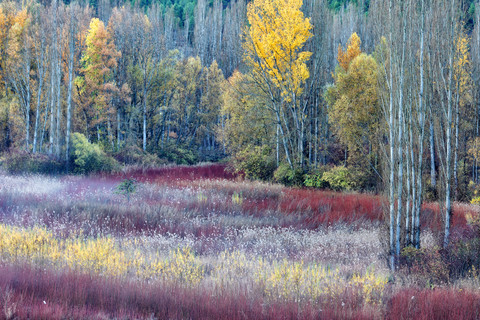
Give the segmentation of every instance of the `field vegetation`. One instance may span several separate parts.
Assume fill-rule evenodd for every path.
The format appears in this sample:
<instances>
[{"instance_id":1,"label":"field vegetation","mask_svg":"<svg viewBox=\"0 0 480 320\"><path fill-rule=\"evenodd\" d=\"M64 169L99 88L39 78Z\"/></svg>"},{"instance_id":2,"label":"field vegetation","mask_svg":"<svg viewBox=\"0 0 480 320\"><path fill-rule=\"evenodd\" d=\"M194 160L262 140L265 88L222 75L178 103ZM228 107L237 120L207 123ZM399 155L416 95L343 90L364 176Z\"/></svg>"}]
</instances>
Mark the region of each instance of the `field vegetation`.
<instances>
[{"instance_id":1,"label":"field vegetation","mask_svg":"<svg viewBox=\"0 0 480 320\"><path fill-rule=\"evenodd\" d=\"M0 4L0 318L11 319L425 319L480 319L480 7L480 0L51 0L4 0Z\"/></svg>"},{"instance_id":2,"label":"field vegetation","mask_svg":"<svg viewBox=\"0 0 480 320\"><path fill-rule=\"evenodd\" d=\"M477 319L480 313L480 275L478 210L474 205L455 204L451 247L440 251L442 224L438 207L432 204L424 204L422 219L422 249L406 248L402 255L403 262L394 275L388 268L387 228L384 219L384 199L375 195L289 188L274 184L246 181L226 170L225 165L201 165L192 167L179 166L91 176L14 176L4 173L0 174L0 285L1 319L35 318L52 319L76 318L231 319ZM126 181L136 184L129 199L117 189Z\"/></svg>"}]
</instances>

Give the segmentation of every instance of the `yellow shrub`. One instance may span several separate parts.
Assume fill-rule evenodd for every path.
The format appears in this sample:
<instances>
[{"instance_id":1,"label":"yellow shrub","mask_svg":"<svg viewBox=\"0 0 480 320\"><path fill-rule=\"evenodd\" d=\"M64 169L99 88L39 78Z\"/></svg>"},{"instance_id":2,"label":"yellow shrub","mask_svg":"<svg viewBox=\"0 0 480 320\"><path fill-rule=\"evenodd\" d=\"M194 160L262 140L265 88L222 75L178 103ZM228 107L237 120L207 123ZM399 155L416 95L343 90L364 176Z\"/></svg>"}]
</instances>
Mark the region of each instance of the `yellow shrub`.
<instances>
[{"instance_id":1,"label":"yellow shrub","mask_svg":"<svg viewBox=\"0 0 480 320\"><path fill-rule=\"evenodd\" d=\"M367 271L363 276L356 274L353 276L350 282L351 285L360 289L364 298L366 303L371 304L382 303L383 292L388 281L388 279L384 277L377 277L373 272Z\"/></svg>"},{"instance_id":2,"label":"yellow shrub","mask_svg":"<svg viewBox=\"0 0 480 320\"><path fill-rule=\"evenodd\" d=\"M171 252L170 253L170 258L162 263L159 267L162 276L165 280L178 281L190 285L196 285L204 278L204 269L203 267L194 255L190 247L185 247Z\"/></svg>"},{"instance_id":3,"label":"yellow shrub","mask_svg":"<svg viewBox=\"0 0 480 320\"><path fill-rule=\"evenodd\" d=\"M473 197L471 201L471 204L480 205L480 196L476 196L478 197Z\"/></svg>"},{"instance_id":4,"label":"yellow shrub","mask_svg":"<svg viewBox=\"0 0 480 320\"><path fill-rule=\"evenodd\" d=\"M275 262L270 266L263 260L260 260L261 268L258 269L256 276L256 281L263 286L265 294L269 297L274 298L288 299L293 298L297 300L304 299L314 301L321 296L328 296L332 297L336 296L343 287L343 280L340 278L338 270L332 271L315 264L307 266L302 262L290 262L284 259L281 263Z\"/></svg>"},{"instance_id":5,"label":"yellow shrub","mask_svg":"<svg viewBox=\"0 0 480 320\"><path fill-rule=\"evenodd\" d=\"M26 229L0 224L0 258L7 262L14 262L25 261L38 264L48 264L59 267L66 267L112 276L124 276L129 273L145 279L162 279L166 281L178 282L189 285L197 285L204 277L204 269L200 261L195 256L189 247L171 251L167 259L155 254L146 259L143 253L137 250L133 250L133 254L129 254L136 243L125 239L124 243L117 243L112 237L85 238L78 236L71 236L64 239L56 239L51 232L43 228L37 227Z\"/></svg>"},{"instance_id":6,"label":"yellow shrub","mask_svg":"<svg viewBox=\"0 0 480 320\"><path fill-rule=\"evenodd\" d=\"M80 268L98 273L102 273L113 276L120 276L125 275L130 264L126 258L124 252L120 251L112 238L82 239L75 238L71 239L67 239L64 244L64 257L68 266L74 268Z\"/></svg>"},{"instance_id":7,"label":"yellow shrub","mask_svg":"<svg viewBox=\"0 0 480 320\"><path fill-rule=\"evenodd\" d=\"M242 205L243 201L243 199L241 193L240 194L236 192L235 191L232 195L232 203L236 205Z\"/></svg>"},{"instance_id":8,"label":"yellow shrub","mask_svg":"<svg viewBox=\"0 0 480 320\"><path fill-rule=\"evenodd\" d=\"M217 286L223 288L228 285L231 286L238 283L239 279L246 278L250 277L250 272L256 269L258 265L256 261L247 257L244 253L237 251L225 251L219 254L218 261L215 261L215 266L212 273L212 277Z\"/></svg>"}]
</instances>

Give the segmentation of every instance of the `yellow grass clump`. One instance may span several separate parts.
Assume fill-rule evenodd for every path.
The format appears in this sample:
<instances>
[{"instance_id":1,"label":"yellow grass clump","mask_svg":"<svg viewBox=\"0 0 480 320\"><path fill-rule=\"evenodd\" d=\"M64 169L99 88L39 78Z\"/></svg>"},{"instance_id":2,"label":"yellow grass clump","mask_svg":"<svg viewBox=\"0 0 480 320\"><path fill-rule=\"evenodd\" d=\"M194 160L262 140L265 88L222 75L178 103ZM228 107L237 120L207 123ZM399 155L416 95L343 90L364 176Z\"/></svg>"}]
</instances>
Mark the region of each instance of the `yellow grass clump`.
<instances>
[{"instance_id":1,"label":"yellow grass clump","mask_svg":"<svg viewBox=\"0 0 480 320\"><path fill-rule=\"evenodd\" d=\"M117 241L110 237L86 238L80 235L67 237L63 239L56 239L51 231L41 227L21 228L0 224L0 259L6 262L26 262L38 265L47 265L57 267L66 267L111 276L124 276L133 274L145 279L158 279L190 285L197 285L204 276L204 269L198 261L191 249L187 247L171 251L167 258L157 254L147 259L141 251L133 249L133 241Z\"/></svg>"}]
</instances>

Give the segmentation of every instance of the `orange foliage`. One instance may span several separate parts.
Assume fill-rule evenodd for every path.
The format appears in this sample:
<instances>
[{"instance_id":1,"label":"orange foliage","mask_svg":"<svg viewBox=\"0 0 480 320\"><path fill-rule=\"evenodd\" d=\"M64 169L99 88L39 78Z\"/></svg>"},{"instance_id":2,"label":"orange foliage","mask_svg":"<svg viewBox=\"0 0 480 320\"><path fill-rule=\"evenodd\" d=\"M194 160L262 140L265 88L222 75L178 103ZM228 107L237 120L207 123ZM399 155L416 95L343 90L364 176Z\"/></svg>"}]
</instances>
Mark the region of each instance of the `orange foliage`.
<instances>
[{"instance_id":1,"label":"orange foliage","mask_svg":"<svg viewBox=\"0 0 480 320\"><path fill-rule=\"evenodd\" d=\"M356 57L362 53L361 48L360 50L361 41L357 33L353 33L349 39L348 46L347 44L347 48L344 52L341 46L342 45L339 45L337 59L340 65L343 69L345 71L347 71L350 64L352 60Z\"/></svg>"}]
</instances>

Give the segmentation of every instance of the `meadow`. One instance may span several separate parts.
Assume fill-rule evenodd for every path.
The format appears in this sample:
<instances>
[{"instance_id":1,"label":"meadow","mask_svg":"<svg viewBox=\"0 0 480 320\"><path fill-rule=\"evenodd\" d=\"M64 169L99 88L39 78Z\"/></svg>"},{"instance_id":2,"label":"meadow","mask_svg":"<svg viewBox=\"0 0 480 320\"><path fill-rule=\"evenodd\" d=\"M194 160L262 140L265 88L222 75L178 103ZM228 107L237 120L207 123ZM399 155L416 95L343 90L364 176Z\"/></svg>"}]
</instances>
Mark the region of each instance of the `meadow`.
<instances>
[{"instance_id":1,"label":"meadow","mask_svg":"<svg viewBox=\"0 0 480 320\"><path fill-rule=\"evenodd\" d=\"M177 166L146 170L129 170L119 174L88 176L13 176L0 172L0 319L246 319L478 319L480 315L480 277L474 261L456 260L459 250L446 253L438 249L442 222L438 206L426 203L422 215L422 251L406 253L404 266L392 275L387 266L387 234L382 196L289 188L273 184L245 181L231 173L222 165L201 165L190 167ZM453 243L470 243L465 239L476 239L477 206L457 203L454 207ZM116 192L118 185L127 178L135 178L138 187L129 198Z\"/></svg>"}]
</instances>

